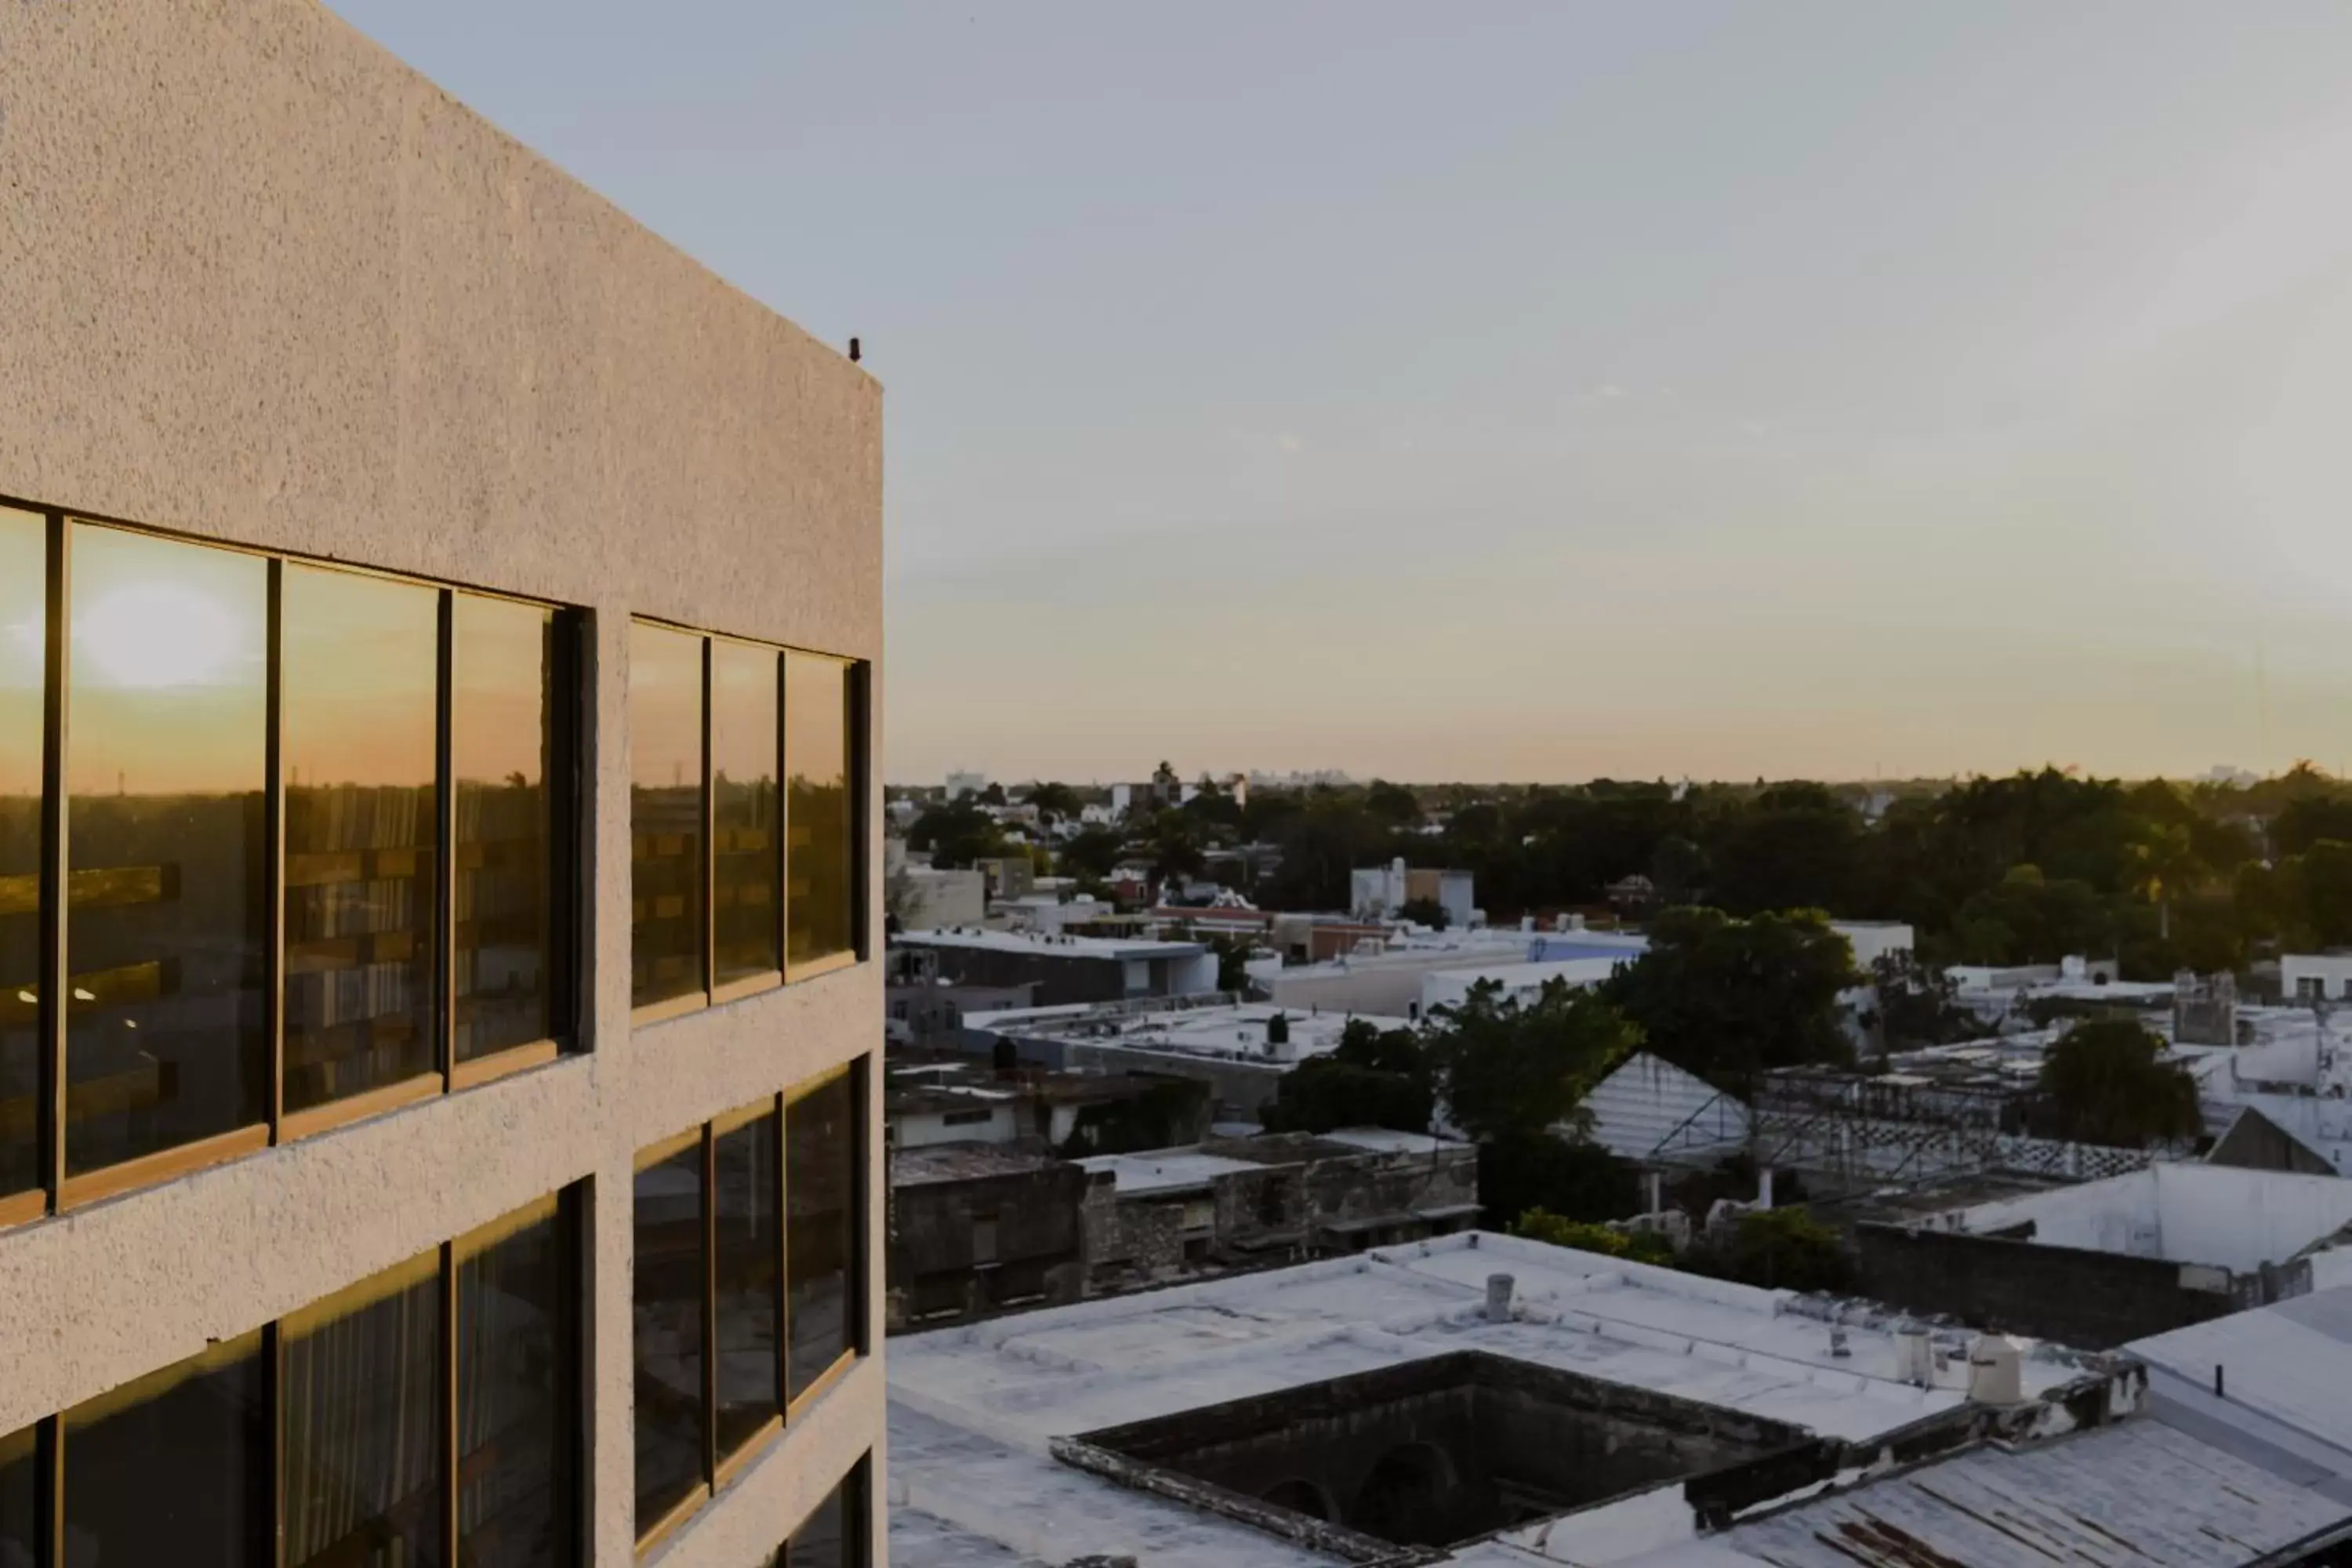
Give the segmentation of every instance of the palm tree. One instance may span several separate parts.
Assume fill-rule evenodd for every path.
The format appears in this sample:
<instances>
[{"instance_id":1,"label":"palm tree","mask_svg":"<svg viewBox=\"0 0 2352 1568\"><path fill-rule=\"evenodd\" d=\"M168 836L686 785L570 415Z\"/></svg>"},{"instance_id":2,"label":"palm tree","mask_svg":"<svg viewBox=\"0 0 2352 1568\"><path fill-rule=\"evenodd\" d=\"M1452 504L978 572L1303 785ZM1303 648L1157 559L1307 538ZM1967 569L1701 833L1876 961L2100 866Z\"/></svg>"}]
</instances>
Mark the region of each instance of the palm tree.
<instances>
[{"instance_id":1,"label":"palm tree","mask_svg":"<svg viewBox=\"0 0 2352 1568\"><path fill-rule=\"evenodd\" d=\"M2130 848L2135 891L2158 908L2161 938L2170 941L2170 918L2174 898L2193 889L2211 874L2197 855L2188 828L2179 825L2163 825L2146 827Z\"/></svg>"}]
</instances>

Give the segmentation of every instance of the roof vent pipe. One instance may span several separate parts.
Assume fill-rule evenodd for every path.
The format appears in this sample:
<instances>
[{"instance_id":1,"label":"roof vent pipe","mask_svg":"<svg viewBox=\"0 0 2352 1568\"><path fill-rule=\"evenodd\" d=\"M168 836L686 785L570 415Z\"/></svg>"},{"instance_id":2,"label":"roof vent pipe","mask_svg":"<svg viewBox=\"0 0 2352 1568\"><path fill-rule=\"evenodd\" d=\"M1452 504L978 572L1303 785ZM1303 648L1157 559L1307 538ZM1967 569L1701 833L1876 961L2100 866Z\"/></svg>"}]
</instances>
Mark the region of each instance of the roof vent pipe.
<instances>
[{"instance_id":1,"label":"roof vent pipe","mask_svg":"<svg viewBox=\"0 0 2352 1568\"><path fill-rule=\"evenodd\" d=\"M1487 1276L1486 1302L1484 1312L1486 1321L1491 1323L1508 1322L1512 1318L1515 1279L1508 1273L1496 1273Z\"/></svg>"}]
</instances>

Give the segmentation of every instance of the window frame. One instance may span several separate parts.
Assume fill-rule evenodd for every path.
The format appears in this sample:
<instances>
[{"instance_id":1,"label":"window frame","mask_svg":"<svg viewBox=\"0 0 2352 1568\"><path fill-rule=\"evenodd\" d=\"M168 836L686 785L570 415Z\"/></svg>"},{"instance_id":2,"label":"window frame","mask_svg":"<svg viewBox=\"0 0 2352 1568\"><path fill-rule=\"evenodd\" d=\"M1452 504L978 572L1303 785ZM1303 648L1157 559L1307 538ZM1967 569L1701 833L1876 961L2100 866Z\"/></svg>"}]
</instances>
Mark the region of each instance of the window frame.
<instances>
[{"instance_id":1,"label":"window frame","mask_svg":"<svg viewBox=\"0 0 2352 1568\"><path fill-rule=\"evenodd\" d=\"M287 1415L290 1389L287 1356L289 1326L326 1311L382 1275L430 1264L437 1284L438 1317L433 1422L439 1471L436 1539L446 1564L459 1561L463 1457L459 1271L471 1254L525 1226L551 1220L556 1225L567 1296L561 1333L570 1440L561 1451L570 1470L566 1530L570 1562L584 1563L593 1449L584 1391L588 1288L585 1183L575 1183L259 1326L39 1419L33 1426L37 1509L35 1549L37 1568L58 1568L68 1561L66 1482L72 1449L67 1428L76 1413L182 1368L197 1366L249 1340L255 1340L268 1425L267 1452L254 1457L266 1471L274 1560L284 1555L289 1493Z\"/></svg>"},{"instance_id":2,"label":"window frame","mask_svg":"<svg viewBox=\"0 0 2352 1568\"><path fill-rule=\"evenodd\" d=\"M656 1521L636 1521L635 1555L641 1561L708 1505L739 1475L764 1456L872 1352L868 1315L872 1183L865 1113L871 1079L868 1055L862 1055L774 1093L731 1108L703 1122L634 1152L632 1175L698 1147L701 1182L703 1369L702 1476L697 1486ZM776 1117L775 1240L779 1263L776 1289L776 1413L730 1453L719 1451L717 1143L719 1138L768 1116ZM789 1109L795 1101L847 1076L860 1114L853 1123L852 1149L856 1246L849 1265L849 1348L795 1397L791 1393L791 1300ZM632 1421L632 1459L636 1434Z\"/></svg>"},{"instance_id":3,"label":"window frame","mask_svg":"<svg viewBox=\"0 0 2352 1568\"><path fill-rule=\"evenodd\" d=\"M715 631L653 616L632 615L629 624L691 637L701 642L701 747L700 819L702 836L699 915L701 983L698 989L630 1008L630 1027L639 1029L803 983L869 961L871 892L869 879L870 660ZM756 649L773 656L776 674L776 779L777 797L775 949L782 967L722 983L718 982L717 902L716 761L713 749L717 649L719 644ZM842 952L796 965L790 961L790 746L786 661L793 654L833 660L843 667L845 678L845 735L851 845L849 875L851 945Z\"/></svg>"},{"instance_id":4,"label":"window frame","mask_svg":"<svg viewBox=\"0 0 2352 1568\"><path fill-rule=\"evenodd\" d=\"M202 537L2 494L0 506L42 518L45 536L41 837L37 917L39 960L36 1032L40 1064L35 1118L40 1185L0 1199L0 1231L69 1213L100 1201L553 1061L581 1047L582 931L585 904L574 874L583 861L584 612L551 601ZM68 1172L68 920L71 663L72 548L77 527L90 527L260 560L267 565L265 648L264 896L267 916L262 995L269 1063L265 1120L77 1174ZM430 930L434 1068L414 1078L294 1113L285 1109L286 917L283 595L288 563L421 586L436 595L435 867ZM552 614L548 686L549 802L548 987L554 1027L549 1036L462 1063L455 1060L456 806L451 777L455 603L460 595L527 605Z\"/></svg>"}]
</instances>

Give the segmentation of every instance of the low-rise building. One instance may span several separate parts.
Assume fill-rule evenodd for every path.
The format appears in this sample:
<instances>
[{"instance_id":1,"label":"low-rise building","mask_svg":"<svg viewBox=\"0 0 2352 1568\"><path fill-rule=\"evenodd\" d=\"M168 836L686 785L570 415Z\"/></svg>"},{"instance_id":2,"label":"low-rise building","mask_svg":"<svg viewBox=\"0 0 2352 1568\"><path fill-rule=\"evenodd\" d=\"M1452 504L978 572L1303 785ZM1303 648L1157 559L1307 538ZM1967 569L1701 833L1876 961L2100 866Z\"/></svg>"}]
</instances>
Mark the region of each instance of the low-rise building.
<instances>
[{"instance_id":1,"label":"low-rise building","mask_svg":"<svg viewBox=\"0 0 2352 1568\"><path fill-rule=\"evenodd\" d=\"M910 1149L956 1142L989 1142L1056 1153L1110 1152L1156 1147L1204 1136L1211 1124L1211 1100L1206 1085L1183 1078L1102 1071L1055 1071L1015 1063L999 1067L963 1055L893 1053L887 1063L886 1121L894 1148Z\"/></svg>"},{"instance_id":2,"label":"low-rise building","mask_svg":"<svg viewBox=\"0 0 2352 1568\"><path fill-rule=\"evenodd\" d=\"M1280 1134L1211 1139L1188 1146L1086 1158L1081 1163L1106 1184L1088 1190L1087 1223L1090 1292L1097 1295L1206 1272L1264 1267L1443 1235L1468 1226L1477 1216L1477 1152L1470 1143L1381 1129L1356 1129L1323 1134Z\"/></svg>"},{"instance_id":3,"label":"low-rise building","mask_svg":"<svg viewBox=\"0 0 2352 1568\"><path fill-rule=\"evenodd\" d=\"M2281 959L2281 991L2286 1000L2306 1004L2322 1001L2352 1000L2352 952L2339 951L2315 954L2287 954Z\"/></svg>"},{"instance_id":4,"label":"low-rise building","mask_svg":"<svg viewBox=\"0 0 2352 1568\"><path fill-rule=\"evenodd\" d=\"M940 1142L892 1150L887 1299L888 1332L941 1325L1030 1307L1078 1300L1086 1289L1085 1239L1081 1221L1087 1190L1099 1180L1077 1165L996 1142Z\"/></svg>"},{"instance_id":5,"label":"low-rise building","mask_svg":"<svg viewBox=\"0 0 2352 1568\"><path fill-rule=\"evenodd\" d=\"M2125 1175L1913 1216L1899 1224L1863 1222L1851 1233L1865 1292L1911 1310L1949 1314L1976 1327L2053 1337L2097 1350L2352 1279L2352 1183L2335 1177L2175 1163Z\"/></svg>"},{"instance_id":6,"label":"low-rise building","mask_svg":"<svg viewBox=\"0 0 2352 1568\"><path fill-rule=\"evenodd\" d=\"M1203 942L1109 939L985 930L968 926L904 931L891 945L935 952L938 974L951 983L1003 986L1034 984L1039 1005L1055 1005L1118 1001L1145 997L1176 997L1214 993L1218 977L1216 954Z\"/></svg>"},{"instance_id":7,"label":"low-rise building","mask_svg":"<svg viewBox=\"0 0 2352 1568\"><path fill-rule=\"evenodd\" d=\"M976 1041L1006 1041L1021 1061L1059 1069L1121 1070L1190 1079L1208 1085L1221 1120L1255 1121L1277 1093L1280 1079L1301 1062L1336 1049L1352 1016L1344 1014L1303 1012L1269 1004L1234 1003L1220 997L1201 999L1194 1004L1151 1002L1026 1009L966 1018ZM1402 1016L1370 1016L1360 1020L1381 1029L1410 1027Z\"/></svg>"}]
</instances>

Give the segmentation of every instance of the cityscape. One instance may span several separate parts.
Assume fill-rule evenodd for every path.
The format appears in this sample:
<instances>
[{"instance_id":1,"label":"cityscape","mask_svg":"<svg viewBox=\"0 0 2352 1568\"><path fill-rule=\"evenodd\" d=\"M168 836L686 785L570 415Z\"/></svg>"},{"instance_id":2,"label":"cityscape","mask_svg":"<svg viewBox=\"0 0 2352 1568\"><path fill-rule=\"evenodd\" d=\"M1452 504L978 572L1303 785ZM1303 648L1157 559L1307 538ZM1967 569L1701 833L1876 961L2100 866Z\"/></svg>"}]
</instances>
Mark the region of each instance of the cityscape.
<instances>
[{"instance_id":1,"label":"cityscape","mask_svg":"<svg viewBox=\"0 0 2352 1568\"><path fill-rule=\"evenodd\" d=\"M2302 5L1639 5L761 7L743 0L36 0L0 8L0 263L11 374L0 381L0 1568L2352 1568L2352 551L2340 412L2352 399L2352 10Z\"/></svg>"}]
</instances>

